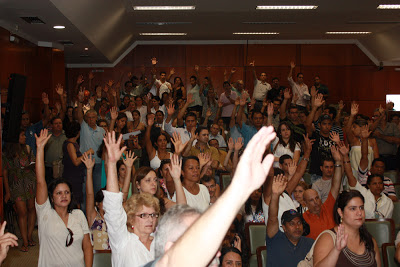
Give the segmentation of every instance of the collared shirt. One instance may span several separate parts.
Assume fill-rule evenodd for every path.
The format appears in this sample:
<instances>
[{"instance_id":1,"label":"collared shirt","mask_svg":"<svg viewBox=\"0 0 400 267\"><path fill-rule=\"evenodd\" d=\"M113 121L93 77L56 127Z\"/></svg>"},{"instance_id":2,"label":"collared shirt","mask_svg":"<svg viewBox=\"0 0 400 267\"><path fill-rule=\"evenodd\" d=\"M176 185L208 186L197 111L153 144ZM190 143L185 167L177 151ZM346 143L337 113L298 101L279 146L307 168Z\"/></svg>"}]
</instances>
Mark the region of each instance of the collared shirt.
<instances>
[{"instance_id":1,"label":"collared shirt","mask_svg":"<svg viewBox=\"0 0 400 267\"><path fill-rule=\"evenodd\" d=\"M307 210L303 215L303 217L310 226L310 233L307 237L311 238L315 240L322 231L333 228L335 224L333 216L333 210L335 202L335 198L333 196L331 192L330 192L326 201L321 205L320 215L314 214Z\"/></svg>"},{"instance_id":2,"label":"collared shirt","mask_svg":"<svg viewBox=\"0 0 400 267\"><path fill-rule=\"evenodd\" d=\"M272 88L270 84L266 82L263 82L257 79L255 79L254 82L254 89L253 96L256 100L261 101L262 101L266 98L268 91Z\"/></svg>"},{"instance_id":3,"label":"collared shirt","mask_svg":"<svg viewBox=\"0 0 400 267\"><path fill-rule=\"evenodd\" d=\"M384 177L384 189L383 193L387 196L396 196L396 192L395 189L394 184L390 178L385 176ZM358 181L362 186L367 187L367 180L369 175L371 175L371 173L368 169L364 170L361 170L360 165L358 168L358 176L357 174Z\"/></svg>"},{"instance_id":4,"label":"collared shirt","mask_svg":"<svg viewBox=\"0 0 400 267\"><path fill-rule=\"evenodd\" d=\"M238 128L239 132L242 134L244 141L244 147L248 146L247 145L251 139L258 131L254 126L245 124L246 123L242 123L242 124L241 128Z\"/></svg>"},{"instance_id":5,"label":"collared shirt","mask_svg":"<svg viewBox=\"0 0 400 267\"><path fill-rule=\"evenodd\" d=\"M220 148L224 148L228 146L227 145L223 137L221 136L223 135L218 134L215 136L213 136L210 132L209 136L209 140L216 139L218 141L219 145Z\"/></svg>"},{"instance_id":6,"label":"collared shirt","mask_svg":"<svg viewBox=\"0 0 400 267\"><path fill-rule=\"evenodd\" d=\"M356 187L350 187L350 189L357 190L363 195L365 200L364 204L365 216L366 219L385 218L392 218L393 210L394 208L393 201L384 194L383 194L375 201L375 197L370 190L364 187L357 181Z\"/></svg>"},{"instance_id":7,"label":"collared shirt","mask_svg":"<svg viewBox=\"0 0 400 267\"><path fill-rule=\"evenodd\" d=\"M63 153L62 149L64 141L67 140L67 136L66 138L64 131L58 136L56 136L52 135L48 141L45 147L45 163L46 167L53 167L52 163L63 158Z\"/></svg>"},{"instance_id":8,"label":"collared shirt","mask_svg":"<svg viewBox=\"0 0 400 267\"><path fill-rule=\"evenodd\" d=\"M267 267L279 267L283 266L288 267L296 267L299 262L304 259L307 254L310 250L314 242L313 239L301 236L296 246L291 242L283 232L279 231L278 230L274 237L270 238L266 234L266 245L269 257L267 257Z\"/></svg>"},{"instance_id":9,"label":"collared shirt","mask_svg":"<svg viewBox=\"0 0 400 267\"><path fill-rule=\"evenodd\" d=\"M181 128L173 127L172 124L172 119L169 123L165 122L164 126L164 130L171 136L172 136L174 132L178 133L180 136L183 144L189 141L191 137L191 133L188 131L186 127L185 128Z\"/></svg>"},{"instance_id":10,"label":"collared shirt","mask_svg":"<svg viewBox=\"0 0 400 267\"><path fill-rule=\"evenodd\" d=\"M80 139L80 151L83 153L90 149L91 148L95 151L94 155L95 161L96 164L100 164L102 160L97 155L97 151L102 143L104 138L105 130L101 127L96 126L96 129L91 128L87 123L83 120L81 124Z\"/></svg>"},{"instance_id":11,"label":"collared shirt","mask_svg":"<svg viewBox=\"0 0 400 267\"><path fill-rule=\"evenodd\" d=\"M235 104L231 103L227 96L226 95L224 91L220 96L220 101L225 104L229 104L229 105L222 107L222 110L221 117L231 117L234 107L235 109ZM230 97L233 101L234 100L238 97L237 96L236 92L232 91L231 92Z\"/></svg>"},{"instance_id":12,"label":"collared shirt","mask_svg":"<svg viewBox=\"0 0 400 267\"><path fill-rule=\"evenodd\" d=\"M380 138L376 138L377 145L379 148L379 154L382 155L396 155L397 151L397 144L393 143L389 143ZM375 130L379 131L382 134L387 136L400 137L400 133L399 129L396 124L392 123L387 123L384 129L383 129L379 127Z\"/></svg>"},{"instance_id":13,"label":"collared shirt","mask_svg":"<svg viewBox=\"0 0 400 267\"><path fill-rule=\"evenodd\" d=\"M218 161L219 159L219 155L218 150L214 147L212 147L207 144L205 148L204 149L200 149L197 145L197 142L196 145L192 146L190 150L190 155L193 156L198 156L198 154L203 153L211 153L211 157L213 161Z\"/></svg>"},{"instance_id":14,"label":"collared shirt","mask_svg":"<svg viewBox=\"0 0 400 267\"><path fill-rule=\"evenodd\" d=\"M293 103L300 106L306 107L307 105L310 101L304 99L304 95L307 94L309 95L308 88L309 87L305 84L300 84L294 81L292 77L289 77L288 80L289 83L292 88L293 94L297 94L298 95L298 99L296 103L292 102Z\"/></svg>"}]
</instances>

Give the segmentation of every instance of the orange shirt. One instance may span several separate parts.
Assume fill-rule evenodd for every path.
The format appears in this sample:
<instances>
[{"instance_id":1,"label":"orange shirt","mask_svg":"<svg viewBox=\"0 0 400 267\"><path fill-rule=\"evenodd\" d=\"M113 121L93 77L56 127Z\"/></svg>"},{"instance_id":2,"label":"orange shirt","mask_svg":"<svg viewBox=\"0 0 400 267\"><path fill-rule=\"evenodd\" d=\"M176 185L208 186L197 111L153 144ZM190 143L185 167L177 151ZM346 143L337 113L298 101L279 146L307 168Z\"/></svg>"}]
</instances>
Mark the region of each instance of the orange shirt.
<instances>
[{"instance_id":1,"label":"orange shirt","mask_svg":"<svg viewBox=\"0 0 400 267\"><path fill-rule=\"evenodd\" d=\"M320 216L311 213L307 210L303 215L304 220L310 225L310 234L306 236L315 240L322 231L333 228L335 224L333 216L333 210L335 202L334 198L330 192L327 199L323 204L321 208Z\"/></svg>"}]
</instances>

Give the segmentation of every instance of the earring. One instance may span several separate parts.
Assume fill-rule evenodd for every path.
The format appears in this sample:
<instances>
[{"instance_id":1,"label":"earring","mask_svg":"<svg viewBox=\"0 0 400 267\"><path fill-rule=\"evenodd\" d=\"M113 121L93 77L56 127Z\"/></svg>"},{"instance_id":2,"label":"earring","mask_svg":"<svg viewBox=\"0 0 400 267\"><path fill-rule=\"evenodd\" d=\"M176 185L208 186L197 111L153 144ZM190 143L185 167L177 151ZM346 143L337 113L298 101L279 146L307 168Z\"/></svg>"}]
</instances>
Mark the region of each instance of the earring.
<instances>
[{"instance_id":1,"label":"earring","mask_svg":"<svg viewBox=\"0 0 400 267\"><path fill-rule=\"evenodd\" d=\"M134 230L134 226L133 225L131 226L132 230Z\"/></svg>"},{"instance_id":2,"label":"earring","mask_svg":"<svg viewBox=\"0 0 400 267\"><path fill-rule=\"evenodd\" d=\"M340 217L340 223L341 225L343 221L343 217Z\"/></svg>"}]
</instances>

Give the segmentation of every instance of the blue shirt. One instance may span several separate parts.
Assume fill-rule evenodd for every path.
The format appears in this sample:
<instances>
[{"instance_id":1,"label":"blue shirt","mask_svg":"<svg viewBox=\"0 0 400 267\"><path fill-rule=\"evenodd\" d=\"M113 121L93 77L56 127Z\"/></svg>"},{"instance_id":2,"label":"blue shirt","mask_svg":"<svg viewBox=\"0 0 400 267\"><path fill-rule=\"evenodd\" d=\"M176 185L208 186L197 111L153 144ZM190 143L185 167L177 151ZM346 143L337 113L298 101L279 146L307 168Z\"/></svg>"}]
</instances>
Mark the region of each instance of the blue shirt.
<instances>
[{"instance_id":1,"label":"blue shirt","mask_svg":"<svg viewBox=\"0 0 400 267\"><path fill-rule=\"evenodd\" d=\"M238 128L243 137L244 141L244 146L245 148L251 139L258 131L254 126L251 126L244 123L243 122L241 128Z\"/></svg>"},{"instance_id":2,"label":"blue shirt","mask_svg":"<svg viewBox=\"0 0 400 267\"><path fill-rule=\"evenodd\" d=\"M91 147L94 151L94 156L96 165L101 163L101 159L97 155L97 151L101 144L102 144L105 132L103 128L101 127L96 126L95 130L92 128L83 120L81 124L80 139L80 151L83 153L90 149Z\"/></svg>"},{"instance_id":3,"label":"blue shirt","mask_svg":"<svg viewBox=\"0 0 400 267\"><path fill-rule=\"evenodd\" d=\"M267 267L279 267L283 266L288 267L296 267L299 262L304 259L307 254L310 250L314 242L313 239L302 236L295 246L286 236L283 232L278 231L274 237L270 238L266 235L266 245L267 255L271 255L267 257Z\"/></svg>"},{"instance_id":4,"label":"blue shirt","mask_svg":"<svg viewBox=\"0 0 400 267\"><path fill-rule=\"evenodd\" d=\"M38 137L40 134L40 132L43 128L44 130L43 122L42 120L34 124L27 128L25 132L26 140L26 144L29 145L33 152L36 157L36 144L35 133Z\"/></svg>"}]
</instances>

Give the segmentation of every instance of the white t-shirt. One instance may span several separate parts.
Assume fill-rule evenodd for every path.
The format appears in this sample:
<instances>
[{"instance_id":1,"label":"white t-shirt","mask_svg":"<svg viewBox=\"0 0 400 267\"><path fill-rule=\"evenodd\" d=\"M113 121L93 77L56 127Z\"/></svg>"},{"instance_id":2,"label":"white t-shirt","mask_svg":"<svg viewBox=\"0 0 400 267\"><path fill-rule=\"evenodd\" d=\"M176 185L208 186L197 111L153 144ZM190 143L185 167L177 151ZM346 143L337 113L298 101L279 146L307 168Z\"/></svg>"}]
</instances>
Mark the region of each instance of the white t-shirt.
<instances>
[{"instance_id":1,"label":"white t-shirt","mask_svg":"<svg viewBox=\"0 0 400 267\"><path fill-rule=\"evenodd\" d=\"M147 125L146 117L147 113L147 106L142 105L139 109L138 107L137 109L140 113L140 122L145 123L143 124Z\"/></svg>"},{"instance_id":2,"label":"white t-shirt","mask_svg":"<svg viewBox=\"0 0 400 267\"><path fill-rule=\"evenodd\" d=\"M171 84L170 83L166 81L163 83L159 80L157 79L155 82L155 84L159 84L160 85L159 92L159 97L161 98L163 93L165 92L170 93Z\"/></svg>"},{"instance_id":3,"label":"white t-shirt","mask_svg":"<svg viewBox=\"0 0 400 267\"><path fill-rule=\"evenodd\" d=\"M112 251L112 267L133 266L141 266L146 264L149 262L154 260L155 256L155 248L154 250L155 243L153 239L149 251L139 239L137 235L128 231L126 226L127 220L127 216L125 211L122 206L123 195L121 192L117 193L109 192L103 189L104 198L103 203L103 207L105 211L104 219L106 220L110 246Z\"/></svg>"},{"instance_id":4,"label":"white t-shirt","mask_svg":"<svg viewBox=\"0 0 400 267\"><path fill-rule=\"evenodd\" d=\"M283 213L288 210L292 209L296 209L296 207L292 199L288 194L284 192L281 195L279 198L279 205L278 216L279 228L283 233L283 229L281 223L281 218ZM265 203L264 199L263 198L262 205L263 211L265 219L265 223L267 226L269 206Z\"/></svg>"},{"instance_id":5,"label":"white t-shirt","mask_svg":"<svg viewBox=\"0 0 400 267\"><path fill-rule=\"evenodd\" d=\"M85 266L84 259L84 255L82 247L82 242L85 234L90 234L88 224L85 216L81 210L75 209L69 214L67 227L73 232L73 243L68 247L66 247L66 242L69 232L62 219L51 206L49 199L48 198L44 204L40 205L35 202L35 206L38 220L38 232L40 245L38 266L70 266L72 267Z\"/></svg>"},{"instance_id":6,"label":"white t-shirt","mask_svg":"<svg viewBox=\"0 0 400 267\"><path fill-rule=\"evenodd\" d=\"M288 143L286 146L281 145L283 144L278 144L279 139L277 136L272 143L273 150L272 150L275 157L281 157L281 156L286 154L292 157L293 159L294 154L290 149L290 147ZM301 149L299 143L296 142L295 151L300 151ZM273 167L279 168L279 162L277 161L275 161ZM276 148L275 150L275 146L277 146Z\"/></svg>"},{"instance_id":7,"label":"white t-shirt","mask_svg":"<svg viewBox=\"0 0 400 267\"><path fill-rule=\"evenodd\" d=\"M192 194L183 187L187 202L188 205L194 208L196 208L202 212L203 212L209 207L210 203L210 197L208 189L203 184L199 184L200 190L198 194L196 195ZM172 198L172 201L176 202L176 192Z\"/></svg>"},{"instance_id":8,"label":"white t-shirt","mask_svg":"<svg viewBox=\"0 0 400 267\"><path fill-rule=\"evenodd\" d=\"M331 189L332 179L326 180L322 179L319 179L315 182L312 185L312 189L313 189L318 192L319 195L321 199L322 203L324 203L328 197L329 194Z\"/></svg>"}]
</instances>

